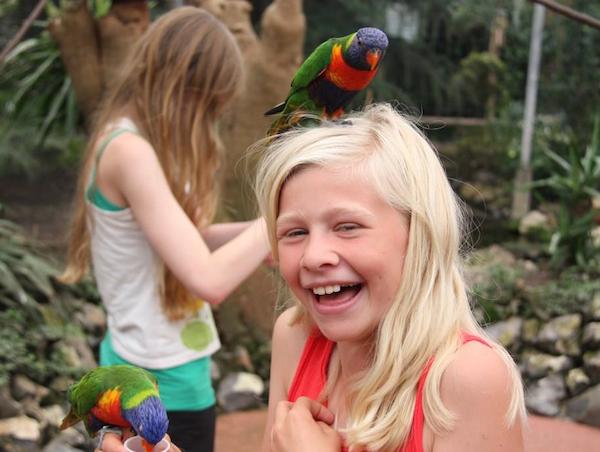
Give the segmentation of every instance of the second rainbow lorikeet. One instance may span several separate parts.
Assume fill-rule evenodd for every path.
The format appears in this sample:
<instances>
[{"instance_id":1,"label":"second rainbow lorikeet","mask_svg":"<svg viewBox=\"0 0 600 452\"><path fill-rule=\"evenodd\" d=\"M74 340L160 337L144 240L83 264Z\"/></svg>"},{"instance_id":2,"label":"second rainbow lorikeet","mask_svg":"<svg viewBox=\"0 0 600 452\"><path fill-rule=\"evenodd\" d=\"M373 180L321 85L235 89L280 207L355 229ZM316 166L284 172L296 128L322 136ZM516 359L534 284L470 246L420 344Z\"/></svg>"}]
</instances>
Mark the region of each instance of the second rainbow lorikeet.
<instances>
[{"instance_id":1,"label":"second rainbow lorikeet","mask_svg":"<svg viewBox=\"0 0 600 452\"><path fill-rule=\"evenodd\" d=\"M291 88L285 101L267 111L264 115L281 114L272 124L267 135L279 133L297 124L304 113L312 113L330 119L336 119L344 113L344 109L357 93L367 87L377 72L388 45L388 39L385 33L377 28L366 27L346 36L338 38L331 38L318 46L300 66L291 83Z\"/></svg>"},{"instance_id":2,"label":"second rainbow lorikeet","mask_svg":"<svg viewBox=\"0 0 600 452\"><path fill-rule=\"evenodd\" d=\"M168 427L168 420L165 408L160 400L156 378L149 371L130 365L114 365L95 368L85 375L69 389L68 398L70 405L70 411L63 420L60 429L65 429L83 420L87 431L93 438L104 425L109 425L133 429L143 440L143 444L146 451L151 452L154 445L160 442L166 434Z\"/></svg>"}]
</instances>

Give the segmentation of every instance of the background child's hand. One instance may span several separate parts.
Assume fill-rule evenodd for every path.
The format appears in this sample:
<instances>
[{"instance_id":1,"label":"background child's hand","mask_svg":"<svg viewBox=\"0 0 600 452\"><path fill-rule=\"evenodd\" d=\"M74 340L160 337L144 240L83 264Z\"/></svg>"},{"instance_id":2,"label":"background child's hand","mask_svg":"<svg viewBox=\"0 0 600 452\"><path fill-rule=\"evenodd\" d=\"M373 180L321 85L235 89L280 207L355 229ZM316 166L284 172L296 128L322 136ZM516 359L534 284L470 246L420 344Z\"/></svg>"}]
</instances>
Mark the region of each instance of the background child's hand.
<instances>
[{"instance_id":1,"label":"background child's hand","mask_svg":"<svg viewBox=\"0 0 600 452\"><path fill-rule=\"evenodd\" d=\"M274 258L272 253L270 252L264 260L263 262L264 264L265 265L270 268L276 268L278 267L278 263Z\"/></svg>"},{"instance_id":2,"label":"background child's hand","mask_svg":"<svg viewBox=\"0 0 600 452\"><path fill-rule=\"evenodd\" d=\"M271 452L304 452L308 450L322 452L328 451L339 452L342 445L341 437L331 426L334 420L334 414L325 406L315 401L302 396L295 403L287 402L280 402L277 406L274 423L271 433Z\"/></svg>"}]
</instances>

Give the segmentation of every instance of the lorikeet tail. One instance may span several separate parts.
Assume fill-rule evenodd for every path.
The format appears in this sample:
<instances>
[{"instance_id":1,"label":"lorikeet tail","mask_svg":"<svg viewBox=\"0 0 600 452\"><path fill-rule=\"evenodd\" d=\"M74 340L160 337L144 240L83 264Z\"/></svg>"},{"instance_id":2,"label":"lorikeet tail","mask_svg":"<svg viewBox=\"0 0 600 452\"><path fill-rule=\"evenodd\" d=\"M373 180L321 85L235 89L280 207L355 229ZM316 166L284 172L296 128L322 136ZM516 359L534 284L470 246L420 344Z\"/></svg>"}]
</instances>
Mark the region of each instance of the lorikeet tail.
<instances>
[{"instance_id":1,"label":"lorikeet tail","mask_svg":"<svg viewBox=\"0 0 600 452\"><path fill-rule=\"evenodd\" d=\"M60 426L60 430L64 430L78 423L81 419L71 410L67 415L62 421Z\"/></svg>"},{"instance_id":2,"label":"lorikeet tail","mask_svg":"<svg viewBox=\"0 0 600 452\"><path fill-rule=\"evenodd\" d=\"M284 110L285 106L285 102L281 102L280 104L276 105L264 113L264 116L267 116L275 114L280 113Z\"/></svg>"}]
</instances>

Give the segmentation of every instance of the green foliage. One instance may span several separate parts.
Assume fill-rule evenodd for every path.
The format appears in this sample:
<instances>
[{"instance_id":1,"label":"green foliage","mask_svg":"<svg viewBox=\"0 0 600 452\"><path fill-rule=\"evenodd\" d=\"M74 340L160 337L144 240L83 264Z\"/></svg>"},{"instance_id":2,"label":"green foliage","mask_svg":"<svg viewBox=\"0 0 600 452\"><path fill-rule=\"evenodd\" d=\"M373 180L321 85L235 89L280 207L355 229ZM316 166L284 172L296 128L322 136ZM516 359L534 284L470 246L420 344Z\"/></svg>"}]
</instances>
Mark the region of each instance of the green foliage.
<instances>
[{"instance_id":1,"label":"green foliage","mask_svg":"<svg viewBox=\"0 0 600 452\"><path fill-rule=\"evenodd\" d=\"M493 97L500 106L509 102L508 92L504 85L506 66L498 57L488 52L472 52L460 61L458 70L454 74L450 82L450 91L449 96L454 104L462 111L471 111L478 116L482 116L492 113L486 111L482 100L488 100Z\"/></svg>"},{"instance_id":2,"label":"green foliage","mask_svg":"<svg viewBox=\"0 0 600 452\"><path fill-rule=\"evenodd\" d=\"M546 187L546 194L559 201L559 209L557 221L557 229L553 232L549 246L549 251L552 257L552 263L557 267L561 267L566 264L575 264L585 268L596 265L598 258L598 250L593 244L591 238L591 230L596 225L595 220L599 213L593 207L593 198L600 197L598 189L600 182L600 115L596 119L591 143L582 155L578 149L572 146L568 150L568 155L564 157L549 149L545 149L547 172L551 175L533 183L534 187Z\"/></svg>"},{"instance_id":3,"label":"green foliage","mask_svg":"<svg viewBox=\"0 0 600 452\"><path fill-rule=\"evenodd\" d=\"M107 14L110 10L112 6L112 0L88 0L88 7L93 13L95 18L99 18Z\"/></svg>"},{"instance_id":4,"label":"green foliage","mask_svg":"<svg viewBox=\"0 0 600 452\"><path fill-rule=\"evenodd\" d=\"M32 174L44 164L42 150L55 149L54 154L56 162L67 161L74 145L80 149L82 139L78 135L79 115L70 79L66 75L60 57L59 49L47 32L42 32L39 36L22 41L8 56L0 74L0 103L2 107L2 114L0 122L0 172L18 171Z\"/></svg>"},{"instance_id":5,"label":"green foliage","mask_svg":"<svg viewBox=\"0 0 600 452\"><path fill-rule=\"evenodd\" d=\"M17 3L17 0L3 0L0 4L0 17L4 16L5 15L12 11L15 7Z\"/></svg>"},{"instance_id":6,"label":"green foliage","mask_svg":"<svg viewBox=\"0 0 600 452\"><path fill-rule=\"evenodd\" d=\"M577 312L584 312L593 299L595 294L600 292L600 280L597 274L589 274L575 268L571 268L559 274L557 278L552 278L543 284L524 287L522 297L529 302L523 306L527 309L524 314L533 314L542 319L548 319L560 315Z\"/></svg>"},{"instance_id":7,"label":"green foliage","mask_svg":"<svg viewBox=\"0 0 600 452\"><path fill-rule=\"evenodd\" d=\"M24 373L40 383L48 382L52 378L59 375L78 376L83 369L72 369L64 356L47 349L55 342L63 338L83 334L80 328L72 324L75 297L87 293L87 299L98 300L96 292L90 292L89 284L72 290L57 283L55 279L59 271L56 263L42 254L34 243L30 242L13 223L0 218L0 387L4 384L12 373Z\"/></svg>"},{"instance_id":8,"label":"green foliage","mask_svg":"<svg viewBox=\"0 0 600 452\"><path fill-rule=\"evenodd\" d=\"M483 309L486 322L492 323L507 317L508 305L516 296L517 292L517 280L522 277L523 272L519 267L506 265L501 263L495 263L488 266L484 266L483 272L486 274L479 281L473 284L471 290L472 302Z\"/></svg>"}]
</instances>

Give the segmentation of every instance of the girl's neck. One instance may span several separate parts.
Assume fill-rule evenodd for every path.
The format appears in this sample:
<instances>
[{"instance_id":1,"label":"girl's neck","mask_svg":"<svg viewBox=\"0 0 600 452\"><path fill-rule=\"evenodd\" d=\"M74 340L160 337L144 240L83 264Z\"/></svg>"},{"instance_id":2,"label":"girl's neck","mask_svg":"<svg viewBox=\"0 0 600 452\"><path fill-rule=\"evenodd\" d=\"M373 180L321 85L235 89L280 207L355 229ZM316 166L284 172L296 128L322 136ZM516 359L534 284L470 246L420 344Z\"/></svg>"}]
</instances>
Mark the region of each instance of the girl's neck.
<instances>
[{"instance_id":1,"label":"girl's neck","mask_svg":"<svg viewBox=\"0 0 600 452\"><path fill-rule=\"evenodd\" d=\"M337 366L337 376L335 377L335 382L328 395L328 405L335 415L335 424L336 428L344 428L347 424L347 395L355 377L369 366L372 353L372 343L369 341L362 343L351 343L341 342L337 343L332 356L331 366ZM330 372L333 370L330 366Z\"/></svg>"},{"instance_id":2,"label":"girl's neck","mask_svg":"<svg viewBox=\"0 0 600 452\"><path fill-rule=\"evenodd\" d=\"M347 381L359 373L363 371L370 365L373 354L373 340L367 340L362 342L340 342L336 343L336 352L340 365L340 377L343 381Z\"/></svg>"}]
</instances>

